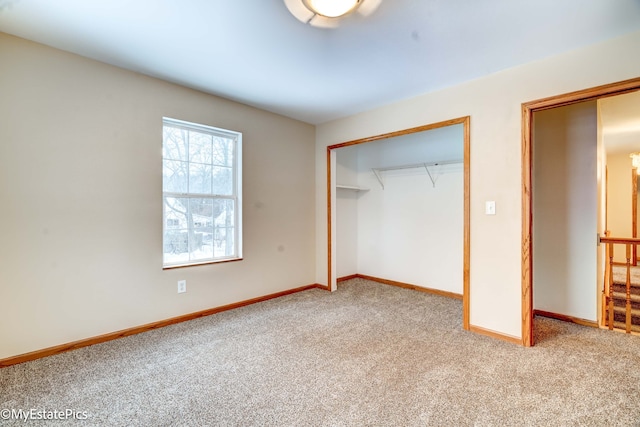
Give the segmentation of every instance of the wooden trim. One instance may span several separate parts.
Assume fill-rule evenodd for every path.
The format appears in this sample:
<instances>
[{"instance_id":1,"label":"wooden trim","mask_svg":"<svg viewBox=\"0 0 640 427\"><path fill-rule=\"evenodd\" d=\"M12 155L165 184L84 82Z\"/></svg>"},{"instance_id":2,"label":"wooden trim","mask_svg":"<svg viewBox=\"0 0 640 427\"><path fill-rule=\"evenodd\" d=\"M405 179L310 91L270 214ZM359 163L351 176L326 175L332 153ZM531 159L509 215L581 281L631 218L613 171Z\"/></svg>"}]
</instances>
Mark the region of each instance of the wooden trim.
<instances>
[{"instance_id":1,"label":"wooden trim","mask_svg":"<svg viewBox=\"0 0 640 427\"><path fill-rule=\"evenodd\" d=\"M309 285L299 288L297 288L291 291L286 294L285 295L290 294L312 289L319 289L327 291L331 290L327 287L329 286L316 283L316 284ZM276 298L280 296L284 296L284 295L279 295L279 296L273 297ZM268 299L272 299L272 298L268 298Z\"/></svg>"},{"instance_id":2,"label":"wooden trim","mask_svg":"<svg viewBox=\"0 0 640 427\"><path fill-rule=\"evenodd\" d=\"M141 333L171 325L199 318L234 309L288 295L312 289L319 289L328 290L327 286L319 284L312 284L259 297L184 315L179 316L126 329L68 343L14 356L0 360L0 368L2 368L29 361L66 352L84 347L109 341L124 337Z\"/></svg>"},{"instance_id":3,"label":"wooden trim","mask_svg":"<svg viewBox=\"0 0 640 427\"><path fill-rule=\"evenodd\" d=\"M467 124L469 116L468 116L458 118L439 122L406 129L373 136L350 141L344 142L326 147L330 150L376 141L415 133L449 126L459 124Z\"/></svg>"},{"instance_id":4,"label":"wooden trim","mask_svg":"<svg viewBox=\"0 0 640 427\"><path fill-rule=\"evenodd\" d=\"M533 345L533 317L532 310L533 306L532 293L533 260L532 259L532 208L531 204L532 166L531 144L532 138L532 131L531 127L532 117L532 113L528 108L523 105L522 112L522 211L522 239L521 243L522 259L521 273L522 299L521 305L522 327L522 345L528 347Z\"/></svg>"},{"instance_id":5,"label":"wooden trim","mask_svg":"<svg viewBox=\"0 0 640 427\"><path fill-rule=\"evenodd\" d=\"M522 223L522 278L521 282L522 294L522 345L527 346L533 345L533 331L532 270L532 237L531 170L532 166L531 162L532 132L531 126L534 112L590 100L596 100L602 98L636 91L640 89L640 77L632 79L532 101L522 104Z\"/></svg>"},{"instance_id":6,"label":"wooden trim","mask_svg":"<svg viewBox=\"0 0 640 427\"><path fill-rule=\"evenodd\" d=\"M345 276L337 278L336 280L338 283L361 277L357 274L353 274L351 275Z\"/></svg>"},{"instance_id":7,"label":"wooden trim","mask_svg":"<svg viewBox=\"0 0 640 427\"><path fill-rule=\"evenodd\" d=\"M566 315L540 310L534 310L533 312L534 316L539 316L551 318L562 321L590 327L599 328L599 326L597 322Z\"/></svg>"},{"instance_id":8,"label":"wooden trim","mask_svg":"<svg viewBox=\"0 0 640 427\"><path fill-rule=\"evenodd\" d=\"M523 342L521 338L501 333L491 330L476 326L470 325L469 330L475 333L504 341L514 344L519 345Z\"/></svg>"},{"instance_id":9,"label":"wooden trim","mask_svg":"<svg viewBox=\"0 0 640 427\"><path fill-rule=\"evenodd\" d=\"M397 287L423 292L456 299L461 300L463 299L463 295L456 293L410 284L366 275L356 274L355 276L359 278Z\"/></svg>"},{"instance_id":10,"label":"wooden trim","mask_svg":"<svg viewBox=\"0 0 640 427\"><path fill-rule=\"evenodd\" d=\"M462 117L407 129L331 145L327 147L327 198L328 244L328 283L331 284L331 223L332 219L331 210L331 171L330 152L335 149L377 141L385 139L444 127L463 123L464 131L464 200L463 263L463 328L468 331L470 327L470 237L470 147L470 116Z\"/></svg>"},{"instance_id":11,"label":"wooden trim","mask_svg":"<svg viewBox=\"0 0 640 427\"><path fill-rule=\"evenodd\" d=\"M169 266L163 266L163 270L181 269L182 268L195 267L209 265L220 264L234 262L242 261L244 258L234 258L232 259L212 261L199 262L190 264L184 264Z\"/></svg>"},{"instance_id":12,"label":"wooden trim","mask_svg":"<svg viewBox=\"0 0 640 427\"><path fill-rule=\"evenodd\" d=\"M594 100L617 95L633 92L640 89L640 77L586 89L553 96L532 101L523 104L523 106L531 110L539 111L549 109L565 106L585 101Z\"/></svg>"},{"instance_id":13,"label":"wooden trim","mask_svg":"<svg viewBox=\"0 0 640 427\"><path fill-rule=\"evenodd\" d=\"M610 237L606 236L604 237L600 237L600 242L603 243L624 244L635 245L640 244L640 239L634 238L626 238ZM626 266L626 262L622 263L618 262L617 264L624 265Z\"/></svg>"},{"instance_id":14,"label":"wooden trim","mask_svg":"<svg viewBox=\"0 0 640 427\"><path fill-rule=\"evenodd\" d=\"M611 244L604 244L604 276L604 280L601 297L600 318L600 325L605 325L606 321L605 313L607 309L608 304L607 303L611 295L611 287L613 282L612 277L612 267ZM606 237L610 237L610 230L605 229L604 233Z\"/></svg>"},{"instance_id":15,"label":"wooden trim","mask_svg":"<svg viewBox=\"0 0 640 427\"><path fill-rule=\"evenodd\" d=\"M471 162L470 155L470 130L471 120L470 116L466 116L463 121L464 131L464 152L463 156L464 168L464 198L463 240L463 293L462 297L463 303L463 330L470 330L470 235L470 194L471 190L470 181L470 166Z\"/></svg>"},{"instance_id":16,"label":"wooden trim","mask_svg":"<svg viewBox=\"0 0 640 427\"><path fill-rule=\"evenodd\" d=\"M605 243L608 249L608 253L609 275L609 297L607 302L608 316L608 324L609 330L613 330L615 321L614 314L614 304L612 288L613 286L613 261L615 249L615 245L610 243ZM609 237L610 232L608 231L607 237ZM605 316L603 311L603 313L603 319Z\"/></svg>"},{"instance_id":17,"label":"wooden trim","mask_svg":"<svg viewBox=\"0 0 640 427\"><path fill-rule=\"evenodd\" d=\"M327 286L329 290L331 290L332 276L332 205L332 192L331 169L331 150L328 146L326 153L327 153L327 237L327 251L328 255L327 260Z\"/></svg>"}]
</instances>

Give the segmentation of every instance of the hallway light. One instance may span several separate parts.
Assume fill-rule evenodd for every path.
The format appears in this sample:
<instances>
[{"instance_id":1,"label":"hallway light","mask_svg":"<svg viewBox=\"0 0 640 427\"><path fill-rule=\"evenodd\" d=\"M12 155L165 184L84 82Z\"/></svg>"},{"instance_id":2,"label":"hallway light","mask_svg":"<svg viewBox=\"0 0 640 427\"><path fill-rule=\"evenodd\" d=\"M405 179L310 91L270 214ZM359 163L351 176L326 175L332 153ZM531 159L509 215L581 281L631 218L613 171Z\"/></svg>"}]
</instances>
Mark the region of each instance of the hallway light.
<instances>
[{"instance_id":1,"label":"hallway light","mask_svg":"<svg viewBox=\"0 0 640 427\"><path fill-rule=\"evenodd\" d=\"M640 174L640 152L634 152L636 153L632 153L628 156L632 159L632 165L634 169L635 167L639 176Z\"/></svg>"}]
</instances>

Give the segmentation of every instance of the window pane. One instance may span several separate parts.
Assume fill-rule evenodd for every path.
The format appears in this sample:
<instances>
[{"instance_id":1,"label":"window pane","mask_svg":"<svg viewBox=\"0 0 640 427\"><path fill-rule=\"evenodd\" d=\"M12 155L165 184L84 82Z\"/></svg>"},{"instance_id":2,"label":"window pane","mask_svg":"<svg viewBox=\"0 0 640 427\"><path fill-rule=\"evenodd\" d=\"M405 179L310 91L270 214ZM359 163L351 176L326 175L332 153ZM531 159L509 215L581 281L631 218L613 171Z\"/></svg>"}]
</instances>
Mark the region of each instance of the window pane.
<instances>
[{"instance_id":1,"label":"window pane","mask_svg":"<svg viewBox=\"0 0 640 427\"><path fill-rule=\"evenodd\" d=\"M189 192L197 194L212 194L212 167L207 165L196 163L189 163Z\"/></svg>"},{"instance_id":2,"label":"window pane","mask_svg":"<svg viewBox=\"0 0 640 427\"><path fill-rule=\"evenodd\" d=\"M234 159L233 160L234 148L234 141L235 140L223 137L217 136L213 138L213 164L219 166L223 166L232 167Z\"/></svg>"},{"instance_id":3,"label":"window pane","mask_svg":"<svg viewBox=\"0 0 640 427\"><path fill-rule=\"evenodd\" d=\"M187 144L187 137L188 131L170 126L163 126L163 157L166 159L188 161Z\"/></svg>"},{"instance_id":4,"label":"window pane","mask_svg":"<svg viewBox=\"0 0 640 427\"><path fill-rule=\"evenodd\" d=\"M233 195L233 177L232 168L225 167L221 167L213 166L213 194L222 195Z\"/></svg>"},{"instance_id":5,"label":"window pane","mask_svg":"<svg viewBox=\"0 0 640 427\"><path fill-rule=\"evenodd\" d=\"M214 249L214 255L217 257L227 257L236 255L235 251L234 232L234 228L227 228L221 227L215 229L214 240L215 244Z\"/></svg>"},{"instance_id":6,"label":"window pane","mask_svg":"<svg viewBox=\"0 0 640 427\"><path fill-rule=\"evenodd\" d=\"M214 204L215 225L227 227L236 225L234 223L235 214L234 213L235 201L231 199L215 199Z\"/></svg>"},{"instance_id":7,"label":"window pane","mask_svg":"<svg viewBox=\"0 0 640 427\"><path fill-rule=\"evenodd\" d=\"M194 198L190 200L191 225L190 226L191 231L190 236L191 241L190 248L190 260L196 260L211 259L213 256L213 213L214 199Z\"/></svg>"},{"instance_id":8,"label":"window pane","mask_svg":"<svg viewBox=\"0 0 640 427\"><path fill-rule=\"evenodd\" d=\"M205 232L205 230L212 230L214 217L214 200L209 198L194 198L190 200L190 205L193 222L193 227L196 232Z\"/></svg>"},{"instance_id":9,"label":"window pane","mask_svg":"<svg viewBox=\"0 0 640 427\"><path fill-rule=\"evenodd\" d=\"M187 183L187 179L188 163L179 161L167 160L163 160L163 192L186 193L188 192Z\"/></svg>"},{"instance_id":10,"label":"window pane","mask_svg":"<svg viewBox=\"0 0 640 427\"><path fill-rule=\"evenodd\" d=\"M214 239L216 244L215 249L215 256L230 256L235 255L234 222L234 211L235 201L228 199L216 199L214 205L215 224Z\"/></svg>"},{"instance_id":11,"label":"window pane","mask_svg":"<svg viewBox=\"0 0 640 427\"><path fill-rule=\"evenodd\" d=\"M212 135L191 131L189 135L189 161L191 162L207 164L212 164L213 155L212 146Z\"/></svg>"},{"instance_id":12,"label":"window pane","mask_svg":"<svg viewBox=\"0 0 640 427\"><path fill-rule=\"evenodd\" d=\"M214 256L214 227L209 227L205 229L201 229L201 231L196 231L196 234L200 236L198 237L200 245L197 251L192 252L191 256L192 260L212 259Z\"/></svg>"},{"instance_id":13,"label":"window pane","mask_svg":"<svg viewBox=\"0 0 640 427\"><path fill-rule=\"evenodd\" d=\"M188 228L187 216L188 214L188 198L168 197L164 197L164 213L167 223L171 222L173 228L177 228L184 229Z\"/></svg>"},{"instance_id":14,"label":"window pane","mask_svg":"<svg viewBox=\"0 0 640 427\"><path fill-rule=\"evenodd\" d=\"M182 198L164 197L165 224L165 228L163 236L163 250L165 263L175 263L186 262L189 260L188 229L188 199Z\"/></svg>"}]
</instances>

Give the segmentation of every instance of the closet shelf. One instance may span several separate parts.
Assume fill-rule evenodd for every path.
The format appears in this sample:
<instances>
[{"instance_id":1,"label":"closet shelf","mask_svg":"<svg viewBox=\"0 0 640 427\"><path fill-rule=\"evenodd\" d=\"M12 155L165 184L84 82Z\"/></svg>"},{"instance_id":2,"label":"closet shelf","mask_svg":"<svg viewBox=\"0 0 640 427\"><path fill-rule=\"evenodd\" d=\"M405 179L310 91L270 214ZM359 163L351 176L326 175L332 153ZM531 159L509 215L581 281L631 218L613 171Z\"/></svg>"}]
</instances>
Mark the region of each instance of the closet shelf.
<instances>
[{"instance_id":1,"label":"closet shelf","mask_svg":"<svg viewBox=\"0 0 640 427\"><path fill-rule=\"evenodd\" d=\"M371 189L356 186L344 185L340 184L336 184L336 188L350 190L358 192L359 191L368 191Z\"/></svg>"},{"instance_id":2,"label":"closet shelf","mask_svg":"<svg viewBox=\"0 0 640 427\"><path fill-rule=\"evenodd\" d=\"M381 186L384 190L383 172L395 170L409 169L420 168L420 169L424 168L428 175L434 187L435 187L435 179L430 168L447 165L458 164L462 164L464 160L454 160L450 161L428 162L408 164L382 168L371 168Z\"/></svg>"}]
</instances>

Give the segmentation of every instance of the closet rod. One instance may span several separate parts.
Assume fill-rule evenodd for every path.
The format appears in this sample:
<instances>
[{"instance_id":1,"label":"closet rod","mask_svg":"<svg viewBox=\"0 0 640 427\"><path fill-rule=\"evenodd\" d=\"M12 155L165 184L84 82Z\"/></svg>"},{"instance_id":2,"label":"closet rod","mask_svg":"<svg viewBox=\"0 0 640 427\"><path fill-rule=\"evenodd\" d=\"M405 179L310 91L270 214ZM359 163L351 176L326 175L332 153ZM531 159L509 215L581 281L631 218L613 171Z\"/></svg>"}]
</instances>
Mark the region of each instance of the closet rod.
<instances>
[{"instance_id":1,"label":"closet rod","mask_svg":"<svg viewBox=\"0 0 640 427\"><path fill-rule=\"evenodd\" d=\"M428 167L455 164L459 164L463 163L463 160L449 160L451 161L427 162L408 164L402 165L389 167L379 168L372 168L372 170L380 184L383 190L384 188L384 184L381 173L386 171L395 170L418 168L424 168L426 171L435 188L435 181Z\"/></svg>"}]
</instances>

